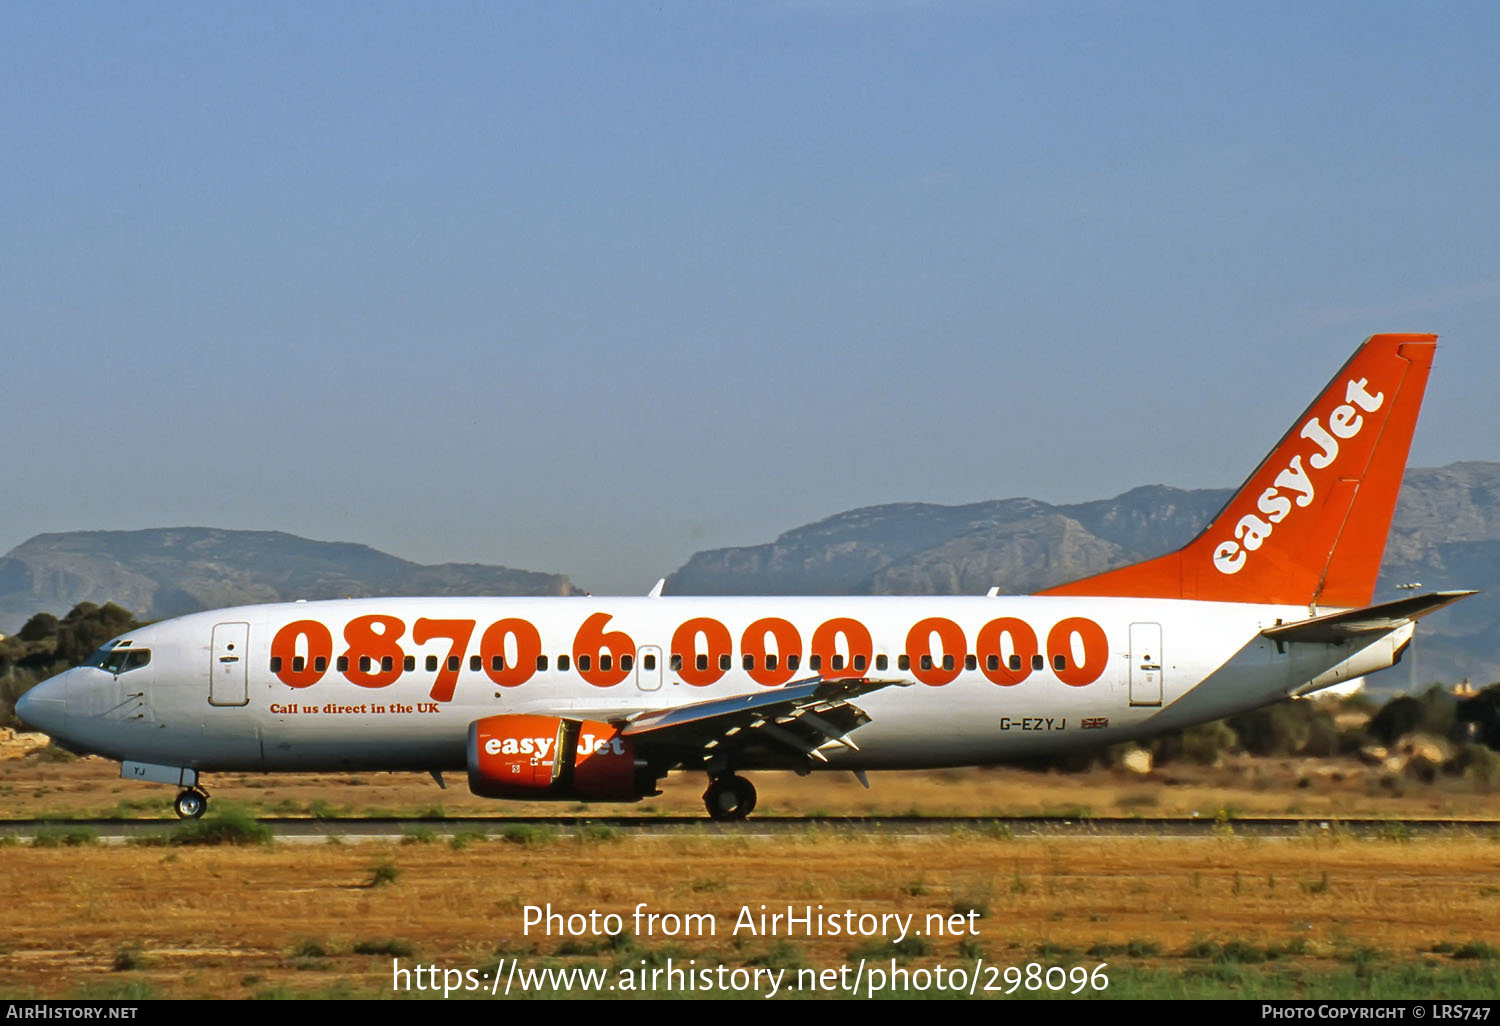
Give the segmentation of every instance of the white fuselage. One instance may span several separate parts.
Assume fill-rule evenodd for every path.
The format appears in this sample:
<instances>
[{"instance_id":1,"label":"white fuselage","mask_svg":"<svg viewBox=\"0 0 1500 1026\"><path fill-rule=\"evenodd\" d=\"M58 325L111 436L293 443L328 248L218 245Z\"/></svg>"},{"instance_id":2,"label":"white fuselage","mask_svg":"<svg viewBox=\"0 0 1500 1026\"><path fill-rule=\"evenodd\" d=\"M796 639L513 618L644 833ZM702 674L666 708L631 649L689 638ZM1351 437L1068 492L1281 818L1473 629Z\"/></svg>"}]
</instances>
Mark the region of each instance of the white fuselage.
<instances>
[{"instance_id":1,"label":"white fuselage","mask_svg":"<svg viewBox=\"0 0 1500 1026\"><path fill-rule=\"evenodd\" d=\"M1392 664L1411 628L1355 645L1278 644L1259 635L1263 628L1308 617L1307 607L1129 598L993 597L573 598L372 598L238 607L180 617L123 634L131 650L150 650L147 664L121 672L90 666L73 669L33 689L28 718L70 746L118 759L204 770L461 770L468 724L484 716L533 713L619 722L637 713L767 690L787 680L844 676L912 681L865 695L857 702L871 719L850 736L857 746L825 749L829 768L868 769L985 764L1142 736L1251 709L1305 688L1333 684Z\"/></svg>"}]
</instances>

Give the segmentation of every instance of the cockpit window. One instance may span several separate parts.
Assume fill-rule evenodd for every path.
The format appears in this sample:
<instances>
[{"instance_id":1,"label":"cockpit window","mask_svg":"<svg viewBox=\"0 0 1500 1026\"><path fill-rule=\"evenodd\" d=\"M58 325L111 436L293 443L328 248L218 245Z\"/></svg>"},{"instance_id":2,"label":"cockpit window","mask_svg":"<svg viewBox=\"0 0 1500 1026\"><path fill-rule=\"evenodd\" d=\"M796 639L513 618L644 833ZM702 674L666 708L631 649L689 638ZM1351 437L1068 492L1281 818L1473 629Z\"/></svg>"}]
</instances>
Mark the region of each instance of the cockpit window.
<instances>
[{"instance_id":1,"label":"cockpit window","mask_svg":"<svg viewBox=\"0 0 1500 1026\"><path fill-rule=\"evenodd\" d=\"M85 661L84 665L102 669L118 675L148 665L150 661L150 649L132 649L107 646L98 650Z\"/></svg>"}]
</instances>

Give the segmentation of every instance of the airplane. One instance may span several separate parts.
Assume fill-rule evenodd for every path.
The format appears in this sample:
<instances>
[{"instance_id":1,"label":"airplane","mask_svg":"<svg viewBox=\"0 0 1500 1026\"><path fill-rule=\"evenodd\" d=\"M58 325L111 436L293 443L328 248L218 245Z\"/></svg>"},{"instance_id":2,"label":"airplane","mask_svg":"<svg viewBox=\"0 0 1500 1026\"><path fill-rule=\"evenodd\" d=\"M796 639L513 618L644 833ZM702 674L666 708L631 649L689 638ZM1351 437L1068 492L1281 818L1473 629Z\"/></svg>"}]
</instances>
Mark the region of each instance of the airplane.
<instances>
[{"instance_id":1,"label":"airplane","mask_svg":"<svg viewBox=\"0 0 1500 1026\"><path fill-rule=\"evenodd\" d=\"M1204 530L1178 551L1024 596L829 597L667 597L659 585L641 597L469 598L367 598L254 605L192 614L136 628L106 643L85 663L31 688L16 704L19 717L68 748L120 760L122 777L174 785L179 817L201 817L209 801L202 774L229 771L379 771L466 772L473 793L502 799L628 802L659 794L658 783L674 768L706 773L705 808L714 820L741 820L756 806L749 770L851 771L868 787L866 771L994 764L1069 748L1141 739L1310 693L1394 665L1412 639L1416 620L1474 592L1440 591L1369 605L1436 345L1434 334L1384 334L1364 342Z\"/></svg>"}]
</instances>

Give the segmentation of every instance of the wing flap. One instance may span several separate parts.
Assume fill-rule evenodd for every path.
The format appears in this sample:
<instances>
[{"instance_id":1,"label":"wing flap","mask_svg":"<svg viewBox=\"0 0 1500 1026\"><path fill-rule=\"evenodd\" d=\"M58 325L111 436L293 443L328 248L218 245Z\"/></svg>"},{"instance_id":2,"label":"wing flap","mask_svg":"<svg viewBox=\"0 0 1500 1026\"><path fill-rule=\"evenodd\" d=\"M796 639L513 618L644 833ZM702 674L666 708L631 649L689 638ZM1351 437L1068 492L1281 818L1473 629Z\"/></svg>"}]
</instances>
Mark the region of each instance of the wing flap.
<instances>
[{"instance_id":1,"label":"wing flap","mask_svg":"<svg viewBox=\"0 0 1500 1026\"><path fill-rule=\"evenodd\" d=\"M827 761L820 750L833 744L859 750L847 734L871 721L868 715L849 700L885 687L910 685L911 681L856 678L828 680L812 678L771 690L644 713L633 718L621 729L621 735L633 737L638 743L682 750L688 759L693 751L708 759L760 748L802 759Z\"/></svg>"}]
</instances>

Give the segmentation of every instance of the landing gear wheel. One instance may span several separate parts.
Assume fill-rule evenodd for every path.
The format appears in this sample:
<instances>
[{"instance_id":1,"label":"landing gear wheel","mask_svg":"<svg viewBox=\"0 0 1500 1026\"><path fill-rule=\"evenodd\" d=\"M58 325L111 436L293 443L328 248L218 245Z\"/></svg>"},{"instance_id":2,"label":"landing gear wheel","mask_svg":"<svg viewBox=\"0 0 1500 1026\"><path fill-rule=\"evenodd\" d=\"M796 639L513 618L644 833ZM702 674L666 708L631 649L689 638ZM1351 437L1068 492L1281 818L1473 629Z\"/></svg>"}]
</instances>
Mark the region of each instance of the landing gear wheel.
<instances>
[{"instance_id":1,"label":"landing gear wheel","mask_svg":"<svg viewBox=\"0 0 1500 1026\"><path fill-rule=\"evenodd\" d=\"M748 816L756 805L756 790L749 781L735 774L713 778L703 796L706 809L712 819L720 821L741 820Z\"/></svg>"},{"instance_id":2,"label":"landing gear wheel","mask_svg":"<svg viewBox=\"0 0 1500 1026\"><path fill-rule=\"evenodd\" d=\"M208 804L207 795L198 789L188 789L179 793L175 800L174 807L179 818L188 819L195 819L203 816Z\"/></svg>"}]
</instances>

